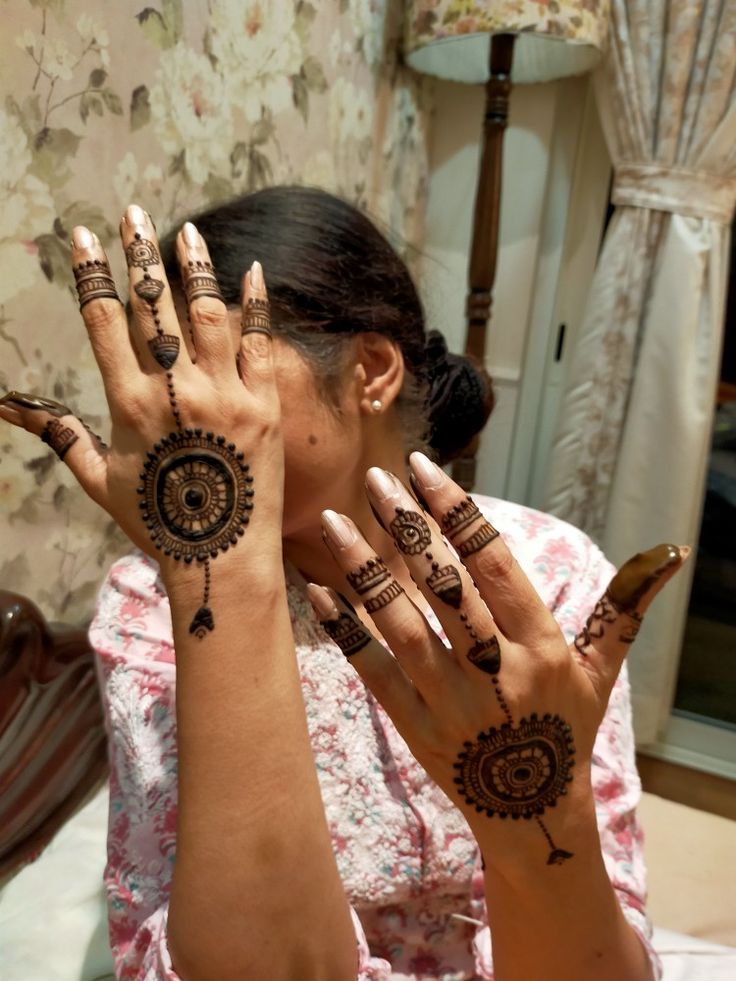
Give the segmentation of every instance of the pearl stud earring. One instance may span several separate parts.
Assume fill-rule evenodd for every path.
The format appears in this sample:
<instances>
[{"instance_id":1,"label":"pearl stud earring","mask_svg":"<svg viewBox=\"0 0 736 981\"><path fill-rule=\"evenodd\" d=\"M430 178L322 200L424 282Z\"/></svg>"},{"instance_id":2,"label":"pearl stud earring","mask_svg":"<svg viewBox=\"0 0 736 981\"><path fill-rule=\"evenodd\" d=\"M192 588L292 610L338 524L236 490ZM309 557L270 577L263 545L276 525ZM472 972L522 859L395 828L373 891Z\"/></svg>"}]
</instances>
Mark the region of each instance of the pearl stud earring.
<instances>
[{"instance_id":1,"label":"pearl stud earring","mask_svg":"<svg viewBox=\"0 0 736 981\"><path fill-rule=\"evenodd\" d=\"M371 402L371 408L374 413L380 413L383 407L381 400L376 399Z\"/></svg>"}]
</instances>

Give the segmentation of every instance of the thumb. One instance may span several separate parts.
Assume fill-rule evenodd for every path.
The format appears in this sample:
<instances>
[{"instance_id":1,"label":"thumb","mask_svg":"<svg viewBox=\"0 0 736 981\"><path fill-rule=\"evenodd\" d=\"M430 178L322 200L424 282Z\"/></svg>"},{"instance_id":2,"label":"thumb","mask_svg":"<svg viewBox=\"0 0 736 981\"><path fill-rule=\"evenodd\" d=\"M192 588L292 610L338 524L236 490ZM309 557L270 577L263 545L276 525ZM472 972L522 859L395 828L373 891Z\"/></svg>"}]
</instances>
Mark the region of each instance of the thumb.
<instances>
[{"instance_id":1,"label":"thumb","mask_svg":"<svg viewBox=\"0 0 736 981\"><path fill-rule=\"evenodd\" d=\"M640 628L645 613L660 591L684 564L691 551L690 547L661 544L628 560L616 574L573 643L573 649L585 667L600 678L601 686L608 693L620 671L621 665Z\"/></svg>"},{"instance_id":2,"label":"thumb","mask_svg":"<svg viewBox=\"0 0 736 981\"><path fill-rule=\"evenodd\" d=\"M105 508L106 494L105 484L107 447L100 437L91 432L84 422L74 415L71 409L53 400L12 390L0 399L0 418L41 438L67 464L84 491L97 503Z\"/></svg>"}]
</instances>

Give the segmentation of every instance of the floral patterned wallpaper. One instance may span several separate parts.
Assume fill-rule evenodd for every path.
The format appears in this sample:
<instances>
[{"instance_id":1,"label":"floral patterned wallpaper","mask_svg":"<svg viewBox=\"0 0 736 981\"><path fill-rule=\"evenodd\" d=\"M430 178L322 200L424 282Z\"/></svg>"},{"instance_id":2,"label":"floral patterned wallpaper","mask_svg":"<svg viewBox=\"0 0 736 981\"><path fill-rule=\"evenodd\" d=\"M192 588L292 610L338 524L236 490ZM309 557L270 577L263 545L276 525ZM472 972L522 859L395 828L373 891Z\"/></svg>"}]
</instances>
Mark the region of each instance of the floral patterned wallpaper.
<instances>
[{"instance_id":1,"label":"floral patterned wallpaper","mask_svg":"<svg viewBox=\"0 0 736 981\"><path fill-rule=\"evenodd\" d=\"M50 396L72 407L103 435L108 429L101 385L74 298L68 255L69 230L78 222L91 226L110 250L114 271L122 284L124 267L114 231L123 208L133 199L149 210L162 231L198 207L273 183L294 182L323 186L363 207L407 243L420 244L427 172L426 151L427 98L421 81L398 64L401 0L178 0L90 5L76 0L7 0L2 5L0 132L0 386ZM70 622L87 620L105 567L129 546L106 515L85 498L66 469L45 445L3 423L0 427L0 587L29 595L51 617Z\"/></svg>"}]
</instances>

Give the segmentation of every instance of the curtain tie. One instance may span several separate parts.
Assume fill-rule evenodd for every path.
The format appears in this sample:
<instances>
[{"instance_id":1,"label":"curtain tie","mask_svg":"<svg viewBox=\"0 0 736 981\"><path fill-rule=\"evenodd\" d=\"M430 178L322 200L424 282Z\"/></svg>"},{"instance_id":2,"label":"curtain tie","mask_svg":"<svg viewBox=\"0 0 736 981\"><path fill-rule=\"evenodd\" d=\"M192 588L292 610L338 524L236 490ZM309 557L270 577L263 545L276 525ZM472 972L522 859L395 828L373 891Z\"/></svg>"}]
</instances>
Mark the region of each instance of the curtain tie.
<instances>
[{"instance_id":1,"label":"curtain tie","mask_svg":"<svg viewBox=\"0 0 736 981\"><path fill-rule=\"evenodd\" d=\"M615 167L611 200L612 204L671 212L686 216L708 219L725 224L731 223L736 202L736 177L719 175L680 167L649 163L624 163Z\"/></svg>"}]
</instances>

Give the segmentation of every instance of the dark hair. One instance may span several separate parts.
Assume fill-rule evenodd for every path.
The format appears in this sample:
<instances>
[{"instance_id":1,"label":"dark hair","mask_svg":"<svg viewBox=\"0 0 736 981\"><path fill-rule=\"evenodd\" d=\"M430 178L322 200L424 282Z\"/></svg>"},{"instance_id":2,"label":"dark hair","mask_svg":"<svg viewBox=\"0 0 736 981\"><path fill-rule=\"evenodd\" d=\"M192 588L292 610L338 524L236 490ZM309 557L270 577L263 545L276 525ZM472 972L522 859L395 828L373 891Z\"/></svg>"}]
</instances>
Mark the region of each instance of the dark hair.
<instances>
[{"instance_id":1,"label":"dark hair","mask_svg":"<svg viewBox=\"0 0 736 981\"><path fill-rule=\"evenodd\" d=\"M322 190L296 186L279 186L265 189L211 209L191 218L206 241L227 306L239 305L243 273L256 258L263 265L270 302L273 328L300 352L312 367L326 397L335 401L336 387L344 366L348 339L360 332L378 331L394 340L403 354L407 377L397 404L409 451L428 442L443 463L456 455L483 426L494 403L489 377L466 359L448 354L443 338L435 331L426 338L422 305L406 265L373 223L356 208ZM178 278L172 233L162 241L162 256L172 283Z\"/></svg>"}]
</instances>

